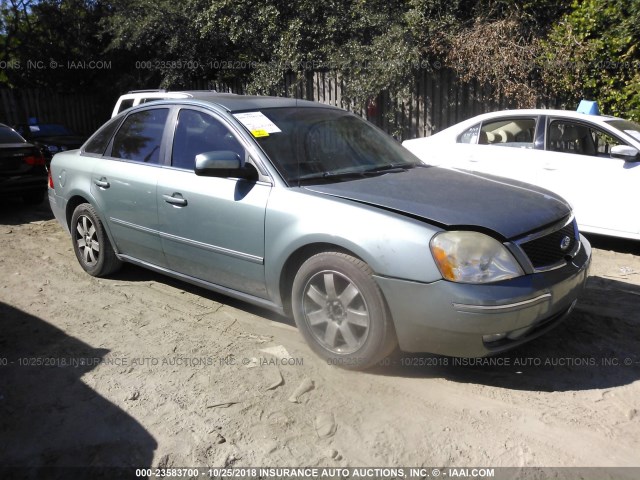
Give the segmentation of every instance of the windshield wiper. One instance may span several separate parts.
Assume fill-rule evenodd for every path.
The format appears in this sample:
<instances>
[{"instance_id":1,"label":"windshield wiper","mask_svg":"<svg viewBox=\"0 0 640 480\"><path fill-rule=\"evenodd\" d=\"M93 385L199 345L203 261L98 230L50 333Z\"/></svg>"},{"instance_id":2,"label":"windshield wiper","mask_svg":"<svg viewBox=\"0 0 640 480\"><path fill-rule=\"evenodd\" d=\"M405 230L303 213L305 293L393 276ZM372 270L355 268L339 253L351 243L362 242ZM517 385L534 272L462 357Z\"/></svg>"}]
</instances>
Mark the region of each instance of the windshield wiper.
<instances>
[{"instance_id":1,"label":"windshield wiper","mask_svg":"<svg viewBox=\"0 0 640 480\"><path fill-rule=\"evenodd\" d=\"M375 167L365 170L362 174L379 173L388 173L396 171L400 172L401 171L405 171L420 165L416 164L410 163L398 163L396 164L388 164Z\"/></svg>"},{"instance_id":2,"label":"windshield wiper","mask_svg":"<svg viewBox=\"0 0 640 480\"><path fill-rule=\"evenodd\" d=\"M358 170L356 171L334 172L328 171L309 174L304 175L299 177L294 180L296 181L301 181L317 179L333 179L345 177L362 177L365 173L364 171Z\"/></svg>"},{"instance_id":3,"label":"windshield wiper","mask_svg":"<svg viewBox=\"0 0 640 480\"><path fill-rule=\"evenodd\" d=\"M320 179L329 181L341 178L362 178L374 175L381 175L387 173L391 173L402 172L415 167L423 166L422 164L404 163L397 164L391 164L383 165L369 169L363 170L335 171L329 171L307 174L292 180L296 182L303 181Z\"/></svg>"}]
</instances>

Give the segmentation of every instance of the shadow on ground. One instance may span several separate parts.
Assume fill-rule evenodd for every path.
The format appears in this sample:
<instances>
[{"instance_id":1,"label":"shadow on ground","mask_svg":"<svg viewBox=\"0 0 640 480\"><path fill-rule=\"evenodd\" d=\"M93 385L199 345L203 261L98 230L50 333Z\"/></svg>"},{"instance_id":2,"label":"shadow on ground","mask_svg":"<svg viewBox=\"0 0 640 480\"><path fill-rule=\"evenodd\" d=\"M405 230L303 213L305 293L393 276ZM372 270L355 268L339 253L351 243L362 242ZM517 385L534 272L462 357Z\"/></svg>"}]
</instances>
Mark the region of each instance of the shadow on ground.
<instances>
[{"instance_id":1,"label":"shadow on ground","mask_svg":"<svg viewBox=\"0 0 640 480\"><path fill-rule=\"evenodd\" d=\"M259 316L278 323L295 326L294 320L262 307L218 293L206 289L181 280L175 279L166 275L131 264L124 264L120 270L109 276L111 280L120 280L124 282L156 282L206 298L214 302L220 303L254 315Z\"/></svg>"},{"instance_id":2,"label":"shadow on ground","mask_svg":"<svg viewBox=\"0 0 640 480\"><path fill-rule=\"evenodd\" d=\"M626 253L636 255L640 255L640 241L636 241L625 239L592 234L585 234L592 247L603 250L610 250L622 253Z\"/></svg>"},{"instance_id":3,"label":"shadow on ground","mask_svg":"<svg viewBox=\"0 0 640 480\"><path fill-rule=\"evenodd\" d=\"M49 204L47 200L37 205L25 205L22 201L14 199L5 199L0 205L0 225L17 225L39 221L45 221L54 218Z\"/></svg>"},{"instance_id":4,"label":"shadow on ground","mask_svg":"<svg viewBox=\"0 0 640 480\"><path fill-rule=\"evenodd\" d=\"M150 468L157 442L135 419L88 387L80 378L97 366L108 352L104 349L95 349L38 318L0 302L0 317L2 321L2 335L0 339L0 468L2 478L17 478L15 474L20 471L27 478L85 478L84 470L68 471L67 467L115 467ZM109 478L123 478L116 471L107 470ZM26 475L30 471L39 472L35 477ZM124 477L132 476L130 470Z\"/></svg>"},{"instance_id":5,"label":"shadow on ground","mask_svg":"<svg viewBox=\"0 0 640 480\"><path fill-rule=\"evenodd\" d=\"M511 389L538 391L566 391L610 388L629 384L640 379L640 352L637 347L640 343L640 287L627 283L599 277L590 277L585 291L571 316L549 333L515 350L485 359L458 359L422 354L395 353L380 366L368 371L373 374L406 377L428 378L441 377L455 382L474 383ZM141 282L156 281L279 323L296 326L293 320L242 301L233 299L133 265L125 265L122 270L111 277L129 282Z\"/></svg>"}]
</instances>

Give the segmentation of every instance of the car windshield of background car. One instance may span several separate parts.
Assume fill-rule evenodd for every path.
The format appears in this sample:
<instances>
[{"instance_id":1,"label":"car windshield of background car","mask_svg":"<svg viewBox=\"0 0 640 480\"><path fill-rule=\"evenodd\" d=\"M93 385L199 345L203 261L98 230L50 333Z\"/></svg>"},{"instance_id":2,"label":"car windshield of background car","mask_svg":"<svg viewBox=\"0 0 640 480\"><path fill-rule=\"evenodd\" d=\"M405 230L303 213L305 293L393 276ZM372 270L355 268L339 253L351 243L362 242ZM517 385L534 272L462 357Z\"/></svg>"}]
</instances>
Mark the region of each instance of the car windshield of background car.
<instances>
[{"instance_id":1,"label":"car windshield of background car","mask_svg":"<svg viewBox=\"0 0 640 480\"><path fill-rule=\"evenodd\" d=\"M640 125L634 122L627 120L620 119L616 119L608 122L610 126L624 132L635 139L635 140L640 141Z\"/></svg>"}]
</instances>

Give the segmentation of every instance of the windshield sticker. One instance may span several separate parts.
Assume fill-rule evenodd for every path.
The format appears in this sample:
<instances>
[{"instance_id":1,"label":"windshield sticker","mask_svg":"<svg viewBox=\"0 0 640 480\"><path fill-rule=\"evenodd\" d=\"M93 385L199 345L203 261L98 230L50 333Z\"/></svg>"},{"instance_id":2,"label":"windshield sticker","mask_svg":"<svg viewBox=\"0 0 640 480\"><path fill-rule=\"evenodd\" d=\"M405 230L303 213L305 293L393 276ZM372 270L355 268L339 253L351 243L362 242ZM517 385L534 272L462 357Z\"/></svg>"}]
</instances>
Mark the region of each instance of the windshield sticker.
<instances>
[{"instance_id":1,"label":"windshield sticker","mask_svg":"<svg viewBox=\"0 0 640 480\"><path fill-rule=\"evenodd\" d=\"M251 130L252 135L257 138L264 137L268 137L269 135L270 134L266 131L262 129L258 129L254 130Z\"/></svg>"},{"instance_id":2,"label":"windshield sticker","mask_svg":"<svg viewBox=\"0 0 640 480\"><path fill-rule=\"evenodd\" d=\"M624 130L625 132L626 133L631 136L635 139L640 141L640 132L639 132L635 130Z\"/></svg>"},{"instance_id":3,"label":"windshield sticker","mask_svg":"<svg viewBox=\"0 0 640 480\"><path fill-rule=\"evenodd\" d=\"M255 138L265 137L269 136L269 134L281 132L282 131L261 112L248 112L235 114L234 117L242 123L252 134Z\"/></svg>"}]
</instances>

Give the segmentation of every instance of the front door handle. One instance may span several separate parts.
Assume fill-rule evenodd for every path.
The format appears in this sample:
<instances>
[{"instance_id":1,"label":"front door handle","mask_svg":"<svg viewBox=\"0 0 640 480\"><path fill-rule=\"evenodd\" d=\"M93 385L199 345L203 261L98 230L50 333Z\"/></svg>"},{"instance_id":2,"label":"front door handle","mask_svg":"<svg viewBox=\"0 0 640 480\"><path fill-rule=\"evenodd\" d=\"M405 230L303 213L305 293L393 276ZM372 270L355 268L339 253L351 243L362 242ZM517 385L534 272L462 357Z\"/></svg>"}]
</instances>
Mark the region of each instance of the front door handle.
<instances>
[{"instance_id":1,"label":"front door handle","mask_svg":"<svg viewBox=\"0 0 640 480\"><path fill-rule=\"evenodd\" d=\"M102 178L94 180L94 184L99 187L101 188L105 188L105 189L110 187L110 183L107 181L105 177L102 177Z\"/></svg>"},{"instance_id":2,"label":"front door handle","mask_svg":"<svg viewBox=\"0 0 640 480\"><path fill-rule=\"evenodd\" d=\"M163 197L166 202L173 205L180 206L187 206L188 203L186 199L182 197L180 193L175 193L172 195L168 195L164 194Z\"/></svg>"}]
</instances>

